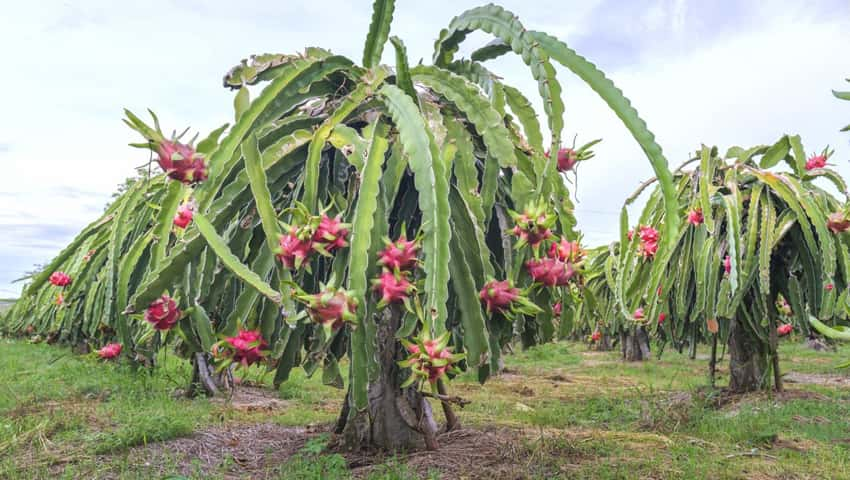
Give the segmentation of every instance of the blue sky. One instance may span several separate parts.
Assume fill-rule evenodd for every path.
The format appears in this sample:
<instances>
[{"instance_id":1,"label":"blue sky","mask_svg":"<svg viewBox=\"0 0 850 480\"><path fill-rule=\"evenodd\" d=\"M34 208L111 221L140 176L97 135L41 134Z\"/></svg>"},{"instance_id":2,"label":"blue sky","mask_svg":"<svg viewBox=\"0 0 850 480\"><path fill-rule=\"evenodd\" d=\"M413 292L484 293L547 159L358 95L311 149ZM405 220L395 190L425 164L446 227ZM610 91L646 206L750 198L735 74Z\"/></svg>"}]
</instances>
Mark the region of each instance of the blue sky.
<instances>
[{"instance_id":1,"label":"blue sky","mask_svg":"<svg viewBox=\"0 0 850 480\"><path fill-rule=\"evenodd\" d=\"M0 45L4 45L0 91L4 91L0 121L0 292L0 296L15 295L23 284L10 282L37 264L45 263L85 225L98 216L116 185L149 157L125 144L139 139L120 122L124 106L138 112L152 107L169 128L191 127L204 132L232 118L232 93L220 87L222 74L248 54L267 52L293 53L309 45L322 46L359 60L371 12L371 0L271 1L178 1L116 2L109 0L45 1L8 4L0 21ZM829 144L837 149L833 161L844 176L850 176L850 137L837 131L850 121L850 104L831 99L830 89L843 87L850 68L850 3L845 0L802 1L586 0L506 0L499 3L518 14L528 28L551 32L599 65L627 93L655 133L672 164L678 164L703 143L727 146L771 143L783 133L800 133L809 152ZM566 70L561 72L567 109L565 138L604 138L592 163L581 165L577 187L579 225L591 245L612 240L621 201L652 172L636 144L601 101ZM412 61L430 58L434 38L453 16L482 2L461 0L417 2L398 0L392 33L405 39ZM490 67L531 96L537 91L526 68L516 57L494 61ZM470 37L460 53L466 53L490 40L477 34Z\"/></svg>"}]
</instances>

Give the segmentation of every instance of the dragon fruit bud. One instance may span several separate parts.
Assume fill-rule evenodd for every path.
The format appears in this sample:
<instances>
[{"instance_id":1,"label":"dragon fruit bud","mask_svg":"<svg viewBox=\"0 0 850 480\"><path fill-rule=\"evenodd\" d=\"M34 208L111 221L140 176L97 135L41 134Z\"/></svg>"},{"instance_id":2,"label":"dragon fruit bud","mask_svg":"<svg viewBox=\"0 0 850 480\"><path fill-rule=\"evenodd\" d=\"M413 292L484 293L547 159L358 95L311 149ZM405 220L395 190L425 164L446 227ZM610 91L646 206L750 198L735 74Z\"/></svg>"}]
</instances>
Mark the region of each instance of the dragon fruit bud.
<instances>
[{"instance_id":1,"label":"dragon fruit bud","mask_svg":"<svg viewBox=\"0 0 850 480\"><path fill-rule=\"evenodd\" d=\"M562 302L558 302L553 305L552 309L555 316L560 316L562 312Z\"/></svg>"},{"instance_id":2,"label":"dragon fruit bud","mask_svg":"<svg viewBox=\"0 0 850 480\"><path fill-rule=\"evenodd\" d=\"M826 285L825 288L828 291L832 291L834 289L834 285L831 283L830 283Z\"/></svg>"},{"instance_id":3,"label":"dragon fruit bud","mask_svg":"<svg viewBox=\"0 0 850 480\"><path fill-rule=\"evenodd\" d=\"M805 169L808 170L823 168L826 166L827 159L825 155L814 155L808 159L805 165Z\"/></svg>"},{"instance_id":4,"label":"dragon fruit bud","mask_svg":"<svg viewBox=\"0 0 850 480\"><path fill-rule=\"evenodd\" d=\"M98 357L106 360L113 359L119 356L122 350L122 345L119 343L109 343L97 351Z\"/></svg>"},{"instance_id":5,"label":"dragon fruit bud","mask_svg":"<svg viewBox=\"0 0 850 480\"><path fill-rule=\"evenodd\" d=\"M162 140L157 146L158 162L169 178L188 184L206 180L208 171L203 155L196 152L192 146L175 141Z\"/></svg>"},{"instance_id":6,"label":"dragon fruit bud","mask_svg":"<svg viewBox=\"0 0 850 480\"><path fill-rule=\"evenodd\" d=\"M783 324L777 327L777 334L780 336L785 336L789 334L793 330L793 326L790 324Z\"/></svg>"},{"instance_id":7,"label":"dragon fruit bud","mask_svg":"<svg viewBox=\"0 0 850 480\"><path fill-rule=\"evenodd\" d=\"M658 320L658 324L659 326L663 324L666 319L666 313L662 312L659 315Z\"/></svg>"},{"instance_id":8,"label":"dragon fruit bud","mask_svg":"<svg viewBox=\"0 0 850 480\"><path fill-rule=\"evenodd\" d=\"M60 306L64 304L64 297L62 293L59 293L55 301L55 304Z\"/></svg>"},{"instance_id":9,"label":"dragon fruit bud","mask_svg":"<svg viewBox=\"0 0 850 480\"><path fill-rule=\"evenodd\" d=\"M239 363L245 366L249 366L262 360L268 354L264 350L268 345L267 341L263 338L259 331L243 330L240 329L237 336L225 338L225 342L231 347L232 351L231 357L234 362Z\"/></svg>"},{"instance_id":10,"label":"dragon fruit bud","mask_svg":"<svg viewBox=\"0 0 850 480\"><path fill-rule=\"evenodd\" d=\"M408 279L404 272L395 273L385 269L378 278L372 281L374 290L381 298L378 305L381 308L389 304L398 303L402 303L409 298L410 294L415 291L415 287Z\"/></svg>"},{"instance_id":11,"label":"dragon fruit bud","mask_svg":"<svg viewBox=\"0 0 850 480\"><path fill-rule=\"evenodd\" d=\"M594 342L599 342L602 338L602 334L599 330L595 330L592 334L591 336L591 340Z\"/></svg>"},{"instance_id":12,"label":"dragon fruit bud","mask_svg":"<svg viewBox=\"0 0 850 480\"><path fill-rule=\"evenodd\" d=\"M512 303L519 295L519 289L512 286L510 281L506 280L501 281L491 280L484 285L479 294L479 297L484 303L488 312L495 312L500 313L509 309Z\"/></svg>"},{"instance_id":13,"label":"dragon fruit bud","mask_svg":"<svg viewBox=\"0 0 850 480\"><path fill-rule=\"evenodd\" d=\"M827 227L834 233L842 233L847 231L850 227L850 217L846 214L842 212L834 212L829 215L827 219Z\"/></svg>"},{"instance_id":14,"label":"dragon fruit bud","mask_svg":"<svg viewBox=\"0 0 850 480\"><path fill-rule=\"evenodd\" d=\"M298 299L306 303L308 313L313 321L324 326L329 327L335 331L342 327L345 322L355 323L356 318L355 314L358 302L343 289L335 290L329 289L312 295L306 295Z\"/></svg>"},{"instance_id":15,"label":"dragon fruit bud","mask_svg":"<svg viewBox=\"0 0 850 480\"><path fill-rule=\"evenodd\" d=\"M637 321L639 321L643 320L645 316L644 310L642 307L638 307L633 313L633 319Z\"/></svg>"},{"instance_id":16,"label":"dragon fruit bud","mask_svg":"<svg viewBox=\"0 0 850 480\"><path fill-rule=\"evenodd\" d=\"M349 232L347 225L342 223L339 216L332 218L323 214L319 224L314 234L312 239L315 244L321 244L327 252L331 252L339 248L347 247L346 238Z\"/></svg>"},{"instance_id":17,"label":"dragon fruit bud","mask_svg":"<svg viewBox=\"0 0 850 480\"><path fill-rule=\"evenodd\" d=\"M185 229L188 225L192 221L194 212L194 203L190 202L185 202L178 207L176 214L173 220L173 224L179 228Z\"/></svg>"},{"instance_id":18,"label":"dragon fruit bud","mask_svg":"<svg viewBox=\"0 0 850 480\"><path fill-rule=\"evenodd\" d=\"M156 330L168 330L174 326L180 317L181 312L177 305L176 301L169 296L165 294L153 301L146 310L144 314L144 320L152 324Z\"/></svg>"},{"instance_id":19,"label":"dragon fruit bud","mask_svg":"<svg viewBox=\"0 0 850 480\"><path fill-rule=\"evenodd\" d=\"M419 248L419 244L417 240L408 240L403 233L396 242L388 241L385 248L379 253L378 260L378 265L390 270L408 271L414 268L417 263L417 255Z\"/></svg>"},{"instance_id":20,"label":"dragon fruit bud","mask_svg":"<svg viewBox=\"0 0 850 480\"><path fill-rule=\"evenodd\" d=\"M574 274L572 264L564 262L556 258L543 258L539 259L532 259L526 262L526 269L533 280L538 283L551 287L567 285Z\"/></svg>"},{"instance_id":21,"label":"dragon fruit bud","mask_svg":"<svg viewBox=\"0 0 850 480\"><path fill-rule=\"evenodd\" d=\"M60 287L65 287L71 283L71 277L65 273L61 271L57 271L50 274L49 281L52 285Z\"/></svg>"},{"instance_id":22,"label":"dragon fruit bud","mask_svg":"<svg viewBox=\"0 0 850 480\"><path fill-rule=\"evenodd\" d=\"M279 251L277 257L287 269L298 269L309 256L312 249L312 235L304 235L298 228L293 226L288 233L282 234L279 238ZM308 238L301 238L306 236Z\"/></svg>"},{"instance_id":23,"label":"dragon fruit bud","mask_svg":"<svg viewBox=\"0 0 850 480\"><path fill-rule=\"evenodd\" d=\"M723 262L723 266L725 274L728 275L731 273L732 268L731 257L727 254Z\"/></svg>"},{"instance_id":24,"label":"dragon fruit bud","mask_svg":"<svg viewBox=\"0 0 850 480\"><path fill-rule=\"evenodd\" d=\"M560 241L552 243L548 252L549 257L553 258L557 258L563 261L568 261L574 263L581 261L585 254L584 250L582 250L578 241L569 242L566 238L561 237Z\"/></svg>"},{"instance_id":25,"label":"dragon fruit bud","mask_svg":"<svg viewBox=\"0 0 850 480\"><path fill-rule=\"evenodd\" d=\"M704 216L702 210L698 208L688 212L687 218L687 222L693 226L697 226L701 225L704 221Z\"/></svg>"},{"instance_id":26,"label":"dragon fruit bud","mask_svg":"<svg viewBox=\"0 0 850 480\"><path fill-rule=\"evenodd\" d=\"M634 229L630 229L627 233L627 238L630 242L633 239L634 235Z\"/></svg>"}]
</instances>

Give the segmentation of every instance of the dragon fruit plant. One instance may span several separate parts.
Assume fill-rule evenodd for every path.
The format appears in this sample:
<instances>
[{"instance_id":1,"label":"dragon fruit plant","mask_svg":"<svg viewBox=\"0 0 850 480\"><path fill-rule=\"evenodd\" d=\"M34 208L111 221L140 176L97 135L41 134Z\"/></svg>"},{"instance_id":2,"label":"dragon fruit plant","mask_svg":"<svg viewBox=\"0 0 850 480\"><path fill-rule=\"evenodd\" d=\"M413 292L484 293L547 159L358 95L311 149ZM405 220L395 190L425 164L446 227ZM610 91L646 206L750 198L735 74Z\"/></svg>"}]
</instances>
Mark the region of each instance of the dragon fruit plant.
<instances>
[{"instance_id":1,"label":"dragon fruit plant","mask_svg":"<svg viewBox=\"0 0 850 480\"><path fill-rule=\"evenodd\" d=\"M404 449L436 445L437 424L425 395L442 397L457 370L472 370L482 382L499 367L502 347L519 336L524 346L545 342L572 323L580 302L583 274L572 203L562 172L593 153L586 149L547 158L545 151L560 152L564 110L556 64L565 65L602 97L642 147L662 185L670 218L677 209L675 184L659 145L622 92L598 69L555 37L525 28L513 14L493 4L471 9L454 18L438 35L431 64L410 65L402 39L389 36L395 1L376 0L361 64L317 47L293 55L273 54L253 56L227 72L223 85L236 91L235 124L217 129L197 143L180 135L164 136L154 115L152 128L129 111L127 123L143 136L139 147L151 150L163 173L141 179L47 268L74 275L67 308L44 321L72 340L94 335L118 337L128 357L153 359L156 349L167 346L194 363L194 379L210 394L227 387L227 371L213 368L226 348L220 338L239 338L239 330L257 332L268 346L240 358L254 367L273 369L275 384L286 381L297 366L312 374L320 370L325 383L347 389L339 430L346 445ZM488 69L487 61L509 53L519 55L528 65L544 106L543 125L525 95ZM34 318L31 311L42 304L44 273L33 277L15 318ZM497 38L463 59L457 55L461 43L477 29ZM169 302L156 306L147 323L144 312L168 290L181 313L169 330L153 328L172 321ZM660 226L657 258L675 241L679 217ZM191 221L181 230L174 222L182 198L194 199ZM508 307L504 291L480 294L489 281L507 282ZM388 40L395 50L395 66L379 64ZM399 339L419 345L418 362L399 366L413 353ZM338 362L348 356L348 378L343 378ZM87 263L78 260L92 247L98 251ZM453 416L450 404L440 400L447 419ZM402 386L411 373L424 381ZM226 374L222 384L216 384L215 372ZM429 353L426 341L438 342ZM557 318L551 306L561 304Z\"/></svg>"},{"instance_id":2,"label":"dragon fruit plant","mask_svg":"<svg viewBox=\"0 0 850 480\"><path fill-rule=\"evenodd\" d=\"M715 148L704 147L690 163L700 161L695 169L678 168L675 174L678 196L677 218L686 220L675 234L673 249L662 248L666 233L646 235L646 224L665 231L670 217L661 204L661 188L654 189L641 215L639 232L628 239L628 214L624 207L621 239L602 253L603 258L592 265L601 272L588 279L588 289L595 300L586 313L585 328L593 328L598 317L611 318L609 329L632 336L645 332L658 339L660 348L669 343L680 352L686 347L693 359L698 342L708 342L712 348L710 371L713 377L718 342L726 342L730 355L730 390L741 392L781 386L777 349L778 338L795 329L807 336L811 331L809 316L827 325L847 319L850 296L847 287L850 276L850 236L841 225L847 208L847 191L841 176L829 168L826 157L814 168L798 136L783 136L777 143L745 149L733 146L722 157ZM836 198L821 187L821 182L831 182L841 194ZM647 262L646 244L658 240L660 246ZM633 194L626 203L633 201L650 182ZM648 349L648 338L640 340L639 347ZM664 314L663 324L652 320Z\"/></svg>"}]
</instances>

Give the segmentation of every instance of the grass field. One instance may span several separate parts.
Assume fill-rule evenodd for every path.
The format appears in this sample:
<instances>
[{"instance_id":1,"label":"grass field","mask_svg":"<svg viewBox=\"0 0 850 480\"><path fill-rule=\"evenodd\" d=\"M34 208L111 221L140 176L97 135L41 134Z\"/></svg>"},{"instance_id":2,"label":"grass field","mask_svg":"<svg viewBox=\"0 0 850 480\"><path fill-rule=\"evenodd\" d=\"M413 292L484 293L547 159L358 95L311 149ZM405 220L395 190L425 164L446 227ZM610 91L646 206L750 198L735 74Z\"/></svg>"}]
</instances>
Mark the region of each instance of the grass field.
<instances>
[{"instance_id":1,"label":"grass field","mask_svg":"<svg viewBox=\"0 0 850 480\"><path fill-rule=\"evenodd\" d=\"M850 380L832 367L850 354L850 348L824 354L812 351L800 344L784 343L781 351L787 391L779 395L762 394L731 398L706 388L706 359L692 360L669 351L662 359L633 365L620 362L615 352L592 352L582 343L554 343L506 357L507 371L483 386L464 376L451 383L452 392L472 401L459 415L465 429L441 436L441 450L396 457L381 457L334 453L328 449L329 427L337 415L343 392L322 385L319 378L306 379L300 371L277 392L259 387L271 380L252 370L242 379L245 386L230 402L182 399L179 391L190 376L188 363L166 354L153 374L74 355L67 349L0 338L0 478L259 478L292 479L354 478L387 479L438 478L728 478L765 479L850 478Z\"/></svg>"}]
</instances>

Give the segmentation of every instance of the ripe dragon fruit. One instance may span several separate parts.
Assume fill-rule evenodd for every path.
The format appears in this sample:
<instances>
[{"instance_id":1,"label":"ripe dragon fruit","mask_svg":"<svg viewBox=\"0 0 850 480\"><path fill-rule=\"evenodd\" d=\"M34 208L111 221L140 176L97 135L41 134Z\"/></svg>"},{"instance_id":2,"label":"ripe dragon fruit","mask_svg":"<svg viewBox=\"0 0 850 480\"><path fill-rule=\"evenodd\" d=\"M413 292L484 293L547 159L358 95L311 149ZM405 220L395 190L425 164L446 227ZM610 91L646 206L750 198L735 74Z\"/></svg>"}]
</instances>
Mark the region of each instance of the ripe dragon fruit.
<instances>
[{"instance_id":1,"label":"ripe dragon fruit","mask_svg":"<svg viewBox=\"0 0 850 480\"><path fill-rule=\"evenodd\" d=\"M303 263L307 260L313 248L312 234L308 229L291 226L289 232L279 236L279 250L277 253L277 257L287 269L299 269Z\"/></svg>"},{"instance_id":2,"label":"ripe dragon fruit","mask_svg":"<svg viewBox=\"0 0 850 480\"><path fill-rule=\"evenodd\" d=\"M557 168L559 172L565 172L572 171L575 167L579 160L577 152L570 148L559 148L557 156ZM548 150L544 155L546 158L550 158L550 153Z\"/></svg>"},{"instance_id":3,"label":"ripe dragon fruit","mask_svg":"<svg viewBox=\"0 0 850 480\"><path fill-rule=\"evenodd\" d=\"M791 307L787 300L782 296L777 302L777 308L780 313L785 316L792 316L793 312Z\"/></svg>"},{"instance_id":4,"label":"ripe dragon fruit","mask_svg":"<svg viewBox=\"0 0 850 480\"><path fill-rule=\"evenodd\" d=\"M194 148L190 145L181 143L177 141L163 140L156 145L156 152L158 156L157 162L169 178L179 181L185 184L189 184L206 180L208 174L208 170L203 155L196 152Z\"/></svg>"},{"instance_id":5,"label":"ripe dragon fruit","mask_svg":"<svg viewBox=\"0 0 850 480\"><path fill-rule=\"evenodd\" d=\"M790 334L794 327L790 324L783 324L777 327L777 334L780 336L785 336L789 334Z\"/></svg>"},{"instance_id":6,"label":"ripe dragon fruit","mask_svg":"<svg viewBox=\"0 0 850 480\"><path fill-rule=\"evenodd\" d=\"M216 356L228 356L233 362L238 363L246 367L259 362L267 355L266 349L268 344L259 331L244 330L240 329L237 336L225 338L226 345L222 348L217 349ZM222 350L226 350L230 353L223 353Z\"/></svg>"},{"instance_id":7,"label":"ripe dragon fruit","mask_svg":"<svg viewBox=\"0 0 850 480\"><path fill-rule=\"evenodd\" d=\"M602 334L599 330L595 330L592 334L591 336L591 340L594 342L599 342L602 338Z\"/></svg>"},{"instance_id":8,"label":"ripe dragon fruit","mask_svg":"<svg viewBox=\"0 0 850 480\"><path fill-rule=\"evenodd\" d=\"M634 311L632 315L634 320L637 321L641 321L644 319L645 315L644 309L641 306Z\"/></svg>"},{"instance_id":9,"label":"ripe dragon fruit","mask_svg":"<svg viewBox=\"0 0 850 480\"><path fill-rule=\"evenodd\" d=\"M509 280L498 281L496 280L489 280L480 291L479 296L480 300L484 303L487 311L491 313L496 312L500 313L509 310L512 303L520 294L519 289L512 286Z\"/></svg>"},{"instance_id":10,"label":"ripe dragon fruit","mask_svg":"<svg viewBox=\"0 0 850 480\"><path fill-rule=\"evenodd\" d=\"M731 274L732 266L731 261L731 257L727 254L723 262L723 266L725 274L727 275Z\"/></svg>"},{"instance_id":11,"label":"ripe dragon fruit","mask_svg":"<svg viewBox=\"0 0 850 480\"><path fill-rule=\"evenodd\" d=\"M403 232L395 242L385 239L385 248L378 253L378 265L384 268L395 271L409 271L415 268L418 262L417 255L420 247L418 239L408 240Z\"/></svg>"},{"instance_id":12,"label":"ripe dragon fruit","mask_svg":"<svg viewBox=\"0 0 850 480\"><path fill-rule=\"evenodd\" d=\"M119 343L109 343L97 351L98 357L102 359L107 360L113 359L119 356L122 350L122 345Z\"/></svg>"},{"instance_id":13,"label":"ripe dragon fruit","mask_svg":"<svg viewBox=\"0 0 850 480\"><path fill-rule=\"evenodd\" d=\"M335 289L327 287L322 291L315 294L305 294L296 296L295 298L305 304L309 315L313 321L329 330L335 331L342 327L346 322L354 324L357 320L356 313L358 302L350 293L342 289Z\"/></svg>"},{"instance_id":14,"label":"ripe dragon fruit","mask_svg":"<svg viewBox=\"0 0 850 480\"><path fill-rule=\"evenodd\" d=\"M663 325L664 321L665 321L667 316L666 313L662 312L659 315L658 320L658 324L659 326Z\"/></svg>"},{"instance_id":15,"label":"ripe dragon fruit","mask_svg":"<svg viewBox=\"0 0 850 480\"><path fill-rule=\"evenodd\" d=\"M834 212L829 215L827 219L827 226L832 232L836 234L846 232L850 227L850 216L843 212Z\"/></svg>"},{"instance_id":16,"label":"ripe dragon fruit","mask_svg":"<svg viewBox=\"0 0 850 480\"><path fill-rule=\"evenodd\" d=\"M515 246L518 250L527 244L536 250L542 241L547 239L552 236L551 228L553 227L556 220L555 216L548 212L546 204L542 202L538 204L529 206L524 213L509 212L515 223L512 233L520 239Z\"/></svg>"},{"instance_id":17,"label":"ripe dragon fruit","mask_svg":"<svg viewBox=\"0 0 850 480\"><path fill-rule=\"evenodd\" d=\"M152 324L156 330L168 330L173 327L180 318L181 312L177 305L176 301L167 294L163 294L160 298L153 301L149 306L144 313L144 320Z\"/></svg>"},{"instance_id":18,"label":"ripe dragon fruit","mask_svg":"<svg viewBox=\"0 0 850 480\"><path fill-rule=\"evenodd\" d=\"M349 232L348 227L350 226L341 222L339 215L333 218L329 217L325 214L322 214L321 219L312 238L313 243L312 245L313 249L325 254L332 252L337 249L347 247L346 238Z\"/></svg>"},{"instance_id":19,"label":"ripe dragon fruit","mask_svg":"<svg viewBox=\"0 0 850 480\"><path fill-rule=\"evenodd\" d=\"M654 257L657 252L659 237L659 232L651 226L639 226L639 236L641 243L639 247L639 253L646 258L650 259Z\"/></svg>"},{"instance_id":20,"label":"ripe dragon fruit","mask_svg":"<svg viewBox=\"0 0 850 480\"><path fill-rule=\"evenodd\" d=\"M57 271L52 273L49 277L49 281L52 285L60 287L64 287L70 284L72 280L70 276L65 273L61 271Z\"/></svg>"},{"instance_id":21,"label":"ripe dragon fruit","mask_svg":"<svg viewBox=\"0 0 850 480\"><path fill-rule=\"evenodd\" d=\"M557 302L552 306L553 315L558 317L561 315L562 311L562 304L561 302Z\"/></svg>"},{"instance_id":22,"label":"ripe dragon fruit","mask_svg":"<svg viewBox=\"0 0 850 480\"><path fill-rule=\"evenodd\" d=\"M826 167L827 159L825 155L814 155L808 159L805 165L805 169L808 171L809 170L817 169Z\"/></svg>"},{"instance_id":23,"label":"ripe dragon fruit","mask_svg":"<svg viewBox=\"0 0 850 480\"><path fill-rule=\"evenodd\" d=\"M830 284L825 285L825 290L830 291L832 291L834 289L834 285L832 283L828 283Z\"/></svg>"},{"instance_id":24,"label":"ripe dragon fruit","mask_svg":"<svg viewBox=\"0 0 850 480\"><path fill-rule=\"evenodd\" d=\"M445 373L460 373L454 365L465 357L465 354L453 354L451 347L447 346L450 337L448 332L437 339L421 338L414 343L402 339L402 344L409 353L409 357L397 363L403 368L411 368L412 375L402 384L402 388L409 386L419 379L425 380L434 385Z\"/></svg>"},{"instance_id":25,"label":"ripe dragon fruit","mask_svg":"<svg viewBox=\"0 0 850 480\"><path fill-rule=\"evenodd\" d=\"M579 262L584 258L585 252L580 246L578 241L569 242L566 238L561 237L560 241L552 243L548 252L549 257L558 259L562 261L568 261L574 264Z\"/></svg>"},{"instance_id":26,"label":"ripe dragon fruit","mask_svg":"<svg viewBox=\"0 0 850 480\"><path fill-rule=\"evenodd\" d=\"M185 229L193 219L194 211L195 206L193 202L185 202L178 207L176 214L173 220L173 224L178 228Z\"/></svg>"},{"instance_id":27,"label":"ripe dragon fruit","mask_svg":"<svg viewBox=\"0 0 850 480\"><path fill-rule=\"evenodd\" d=\"M377 308L383 308L390 304L405 303L416 290L415 286L408 280L406 272L399 271L395 272L384 270L377 279L372 280L373 290L381 297Z\"/></svg>"},{"instance_id":28,"label":"ripe dragon fruit","mask_svg":"<svg viewBox=\"0 0 850 480\"><path fill-rule=\"evenodd\" d=\"M689 211L687 217L687 222L694 226L698 226L704 223L704 216L702 211L700 208L696 208L696 209Z\"/></svg>"},{"instance_id":29,"label":"ripe dragon fruit","mask_svg":"<svg viewBox=\"0 0 850 480\"><path fill-rule=\"evenodd\" d=\"M526 268L529 274L534 281L543 285L551 287L567 285L575 273L572 264L563 262L555 258L542 258L540 259L532 259L526 262Z\"/></svg>"}]
</instances>

